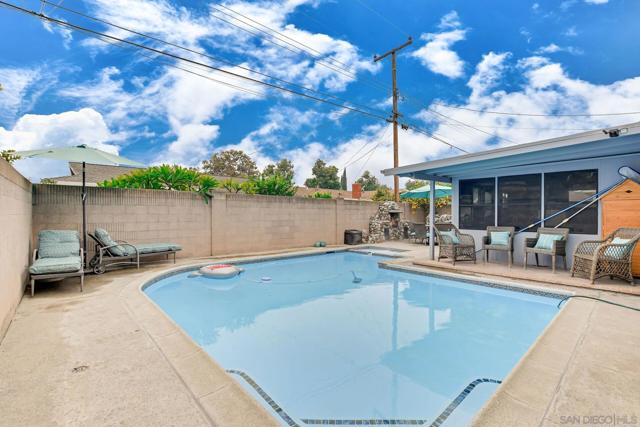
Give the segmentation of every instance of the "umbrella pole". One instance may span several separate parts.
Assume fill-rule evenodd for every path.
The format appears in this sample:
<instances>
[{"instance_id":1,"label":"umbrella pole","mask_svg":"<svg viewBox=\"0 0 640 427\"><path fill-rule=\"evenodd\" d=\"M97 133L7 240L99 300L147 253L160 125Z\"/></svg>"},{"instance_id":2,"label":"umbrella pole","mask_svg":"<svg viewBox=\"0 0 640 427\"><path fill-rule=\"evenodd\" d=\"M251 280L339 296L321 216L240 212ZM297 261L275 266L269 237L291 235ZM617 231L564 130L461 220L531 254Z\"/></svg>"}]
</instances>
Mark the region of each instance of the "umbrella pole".
<instances>
[{"instance_id":1,"label":"umbrella pole","mask_svg":"<svg viewBox=\"0 0 640 427\"><path fill-rule=\"evenodd\" d=\"M86 163L82 161L82 227L83 249L83 269L85 268L86 264L87 251L86 232L86 199Z\"/></svg>"}]
</instances>

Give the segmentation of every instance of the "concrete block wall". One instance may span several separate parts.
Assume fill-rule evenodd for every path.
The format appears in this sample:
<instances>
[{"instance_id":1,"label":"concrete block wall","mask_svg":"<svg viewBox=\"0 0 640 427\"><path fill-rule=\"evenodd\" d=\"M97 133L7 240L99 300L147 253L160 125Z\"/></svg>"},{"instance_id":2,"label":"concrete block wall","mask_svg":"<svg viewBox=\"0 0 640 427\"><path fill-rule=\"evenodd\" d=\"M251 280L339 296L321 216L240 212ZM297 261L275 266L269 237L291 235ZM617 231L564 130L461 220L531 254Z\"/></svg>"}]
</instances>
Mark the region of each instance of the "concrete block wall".
<instances>
[{"instance_id":1,"label":"concrete block wall","mask_svg":"<svg viewBox=\"0 0 640 427\"><path fill-rule=\"evenodd\" d=\"M179 256L188 257L210 256L211 252L211 208L199 195L187 192L148 190L111 189L92 187L87 189L87 229L90 233L98 227L108 230L114 239L140 243L174 242L182 245L183 249ZM36 243L37 233L44 229L75 229L81 231L82 221L81 188L72 186L46 185L36 184L34 188L33 227L33 242ZM88 245L89 256L93 255L93 245L90 239Z\"/></svg>"},{"instance_id":2,"label":"concrete block wall","mask_svg":"<svg viewBox=\"0 0 640 427\"><path fill-rule=\"evenodd\" d=\"M0 341L3 337L15 313L16 308L23 294L27 281L31 249L30 242L32 223L32 194L30 182L21 175L8 163L0 158L0 292Z\"/></svg>"},{"instance_id":3,"label":"concrete block wall","mask_svg":"<svg viewBox=\"0 0 640 427\"><path fill-rule=\"evenodd\" d=\"M264 251L310 246L319 239L331 244L343 243L344 229L368 229L369 218L376 212L377 203L368 201L248 195L216 192L207 204L198 194L172 191L108 189L94 187L88 188L87 205L88 231L99 227L107 229L114 239L135 243L158 242L176 242L184 247L179 257L200 257ZM36 184L34 188L33 213L33 242L35 246L38 232L44 229L74 229L81 231L82 218L81 203L81 191L80 187ZM89 258L94 245L88 244Z\"/></svg>"}]
</instances>

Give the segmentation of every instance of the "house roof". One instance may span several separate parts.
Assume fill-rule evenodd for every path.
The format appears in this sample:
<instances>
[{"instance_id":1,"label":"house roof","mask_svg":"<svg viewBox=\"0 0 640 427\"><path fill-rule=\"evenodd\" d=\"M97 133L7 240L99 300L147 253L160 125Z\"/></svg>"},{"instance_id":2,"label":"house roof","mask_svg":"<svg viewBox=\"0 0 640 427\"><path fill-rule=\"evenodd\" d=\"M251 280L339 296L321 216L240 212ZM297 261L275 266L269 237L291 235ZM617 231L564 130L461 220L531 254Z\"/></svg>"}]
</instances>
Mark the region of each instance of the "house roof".
<instances>
[{"instance_id":1,"label":"house roof","mask_svg":"<svg viewBox=\"0 0 640 427\"><path fill-rule=\"evenodd\" d=\"M118 176L127 174L140 168L122 166L100 165L87 163L85 168L86 182L89 183L98 183ZM70 175L66 176L56 177L51 178L51 179L61 183L82 183L82 163L76 162L69 162Z\"/></svg>"},{"instance_id":2,"label":"house roof","mask_svg":"<svg viewBox=\"0 0 640 427\"><path fill-rule=\"evenodd\" d=\"M384 175L395 175L414 178L450 182L452 178L472 172L476 173L485 170L492 170L540 164L555 163L576 160L593 159L634 154L640 154L640 121L612 128L595 130L577 134L479 152L466 154L458 156L383 170ZM615 129L619 131L619 137L608 132Z\"/></svg>"}]
</instances>

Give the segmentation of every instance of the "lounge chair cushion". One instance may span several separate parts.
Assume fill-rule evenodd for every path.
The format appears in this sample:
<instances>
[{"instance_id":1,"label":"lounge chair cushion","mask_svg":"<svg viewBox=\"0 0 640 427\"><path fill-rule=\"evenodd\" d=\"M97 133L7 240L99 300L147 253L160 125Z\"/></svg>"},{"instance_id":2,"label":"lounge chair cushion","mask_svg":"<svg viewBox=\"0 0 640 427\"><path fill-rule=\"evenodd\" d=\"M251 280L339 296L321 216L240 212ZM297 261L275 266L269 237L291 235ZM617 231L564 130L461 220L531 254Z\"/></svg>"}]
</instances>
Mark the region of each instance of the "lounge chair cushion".
<instances>
[{"instance_id":1,"label":"lounge chair cushion","mask_svg":"<svg viewBox=\"0 0 640 427\"><path fill-rule=\"evenodd\" d=\"M47 274L74 272L80 271L82 263L80 256L69 256L67 257L43 258L38 259L29 267L29 272L34 275Z\"/></svg>"},{"instance_id":2,"label":"lounge chair cushion","mask_svg":"<svg viewBox=\"0 0 640 427\"><path fill-rule=\"evenodd\" d=\"M453 244L457 244L461 242L457 236L455 231L443 231L439 233L441 234L441 235L450 237L452 241Z\"/></svg>"},{"instance_id":3,"label":"lounge chair cushion","mask_svg":"<svg viewBox=\"0 0 640 427\"><path fill-rule=\"evenodd\" d=\"M502 245L507 246L509 242L510 232L506 231L507 232L490 232L490 244L493 245Z\"/></svg>"},{"instance_id":4,"label":"lounge chair cushion","mask_svg":"<svg viewBox=\"0 0 640 427\"><path fill-rule=\"evenodd\" d=\"M65 230L44 230L39 232L38 237L38 258L62 258L75 256L79 256L80 244L79 235L77 231Z\"/></svg>"},{"instance_id":5,"label":"lounge chair cushion","mask_svg":"<svg viewBox=\"0 0 640 427\"><path fill-rule=\"evenodd\" d=\"M170 251L178 251L182 249L180 245L169 243L148 243L144 244L137 244L133 245L137 250L139 254L144 254L165 252ZM119 246L119 248L122 248L122 256L135 256L135 252L133 248L129 246Z\"/></svg>"},{"instance_id":6,"label":"lounge chair cushion","mask_svg":"<svg viewBox=\"0 0 640 427\"><path fill-rule=\"evenodd\" d=\"M535 247L536 249L551 250L553 246L554 241L562 240L564 236L556 234L540 234L536 243Z\"/></svg>"},{"instance_id":7,"label":"lounge chair cushion","mask_svg":"<svg viewBox=\"0 0 640 427\"><path fill-rule=\"evenodd\" d=\"M106 247L111 246L108 250L112 255L117 256L124 256L128 255L127 250L128 249L133 252L131 248L126 248L117 244L117 242L113 240L107 231L101 228L95 228L95 235L102 245Z\"/></svg>"},{"instance_id":8,"label":"lounge chair cushion","mask_svg":"<svg viewBox=\"0 0 640 427\"><path fill-rule=\"evenodd\" d=\"M617 259L622 259L626 258L627 253L628 249L626 248L613 247L609 247L604 251L604 255L610 258ZM627 239L616 237L611 241L611 244L615 244L620 245L626 244L632 239Z\"/></svg>"}]
</instances>

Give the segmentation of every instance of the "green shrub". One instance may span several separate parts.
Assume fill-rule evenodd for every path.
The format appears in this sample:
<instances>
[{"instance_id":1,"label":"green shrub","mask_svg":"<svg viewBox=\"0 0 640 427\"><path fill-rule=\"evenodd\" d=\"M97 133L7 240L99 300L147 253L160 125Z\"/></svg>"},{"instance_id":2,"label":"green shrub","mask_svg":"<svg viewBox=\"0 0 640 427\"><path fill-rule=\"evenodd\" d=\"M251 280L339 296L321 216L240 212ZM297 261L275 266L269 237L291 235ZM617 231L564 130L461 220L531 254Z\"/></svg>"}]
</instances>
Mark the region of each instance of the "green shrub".
<instances>
[{"instance_id":1,"label":"green shrub","mask_svg":"<svg viewBox=\"0 0 640 427\"><path fill-rule=\"evenodd\" d=\"M211 176L190 168L186 168L176 165L168 165L164 164L160 166L155 166L144 169L136 170L128 174L115 177L98 184L99 187L110 188L145 189L171 190L196 192L202 196L206 202L208 202L209 192L214 188L218 187L219 183Z\"/></svg>"},{"instance_id":2,"label":"green shrub","mask_svg":"<svg viewBox=\"0 0 640 427\"><path fill-rule=\"evenodd\" d=\"M242 191L248 194L270 195L287 196L294 196L297 189L292 178L283 176L278 174L265 176L263 175L256 178L252 178L242 184Z\"/></svg>"},{"instance_id":3,"label":"green shrub","mask_svg":"<svg viewBox=\"0 0 640 427\"><path fill-rule=\"evenodd\" d=\"M332 194L328 192L316 192L309 196L310 198L325 199L330 199L332 198Z\"/></svg>"}]
</instances>

